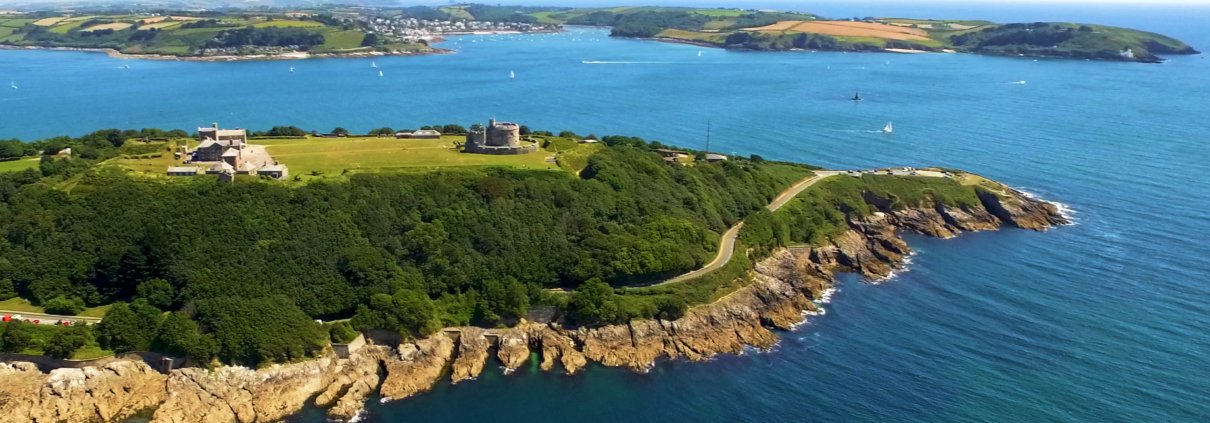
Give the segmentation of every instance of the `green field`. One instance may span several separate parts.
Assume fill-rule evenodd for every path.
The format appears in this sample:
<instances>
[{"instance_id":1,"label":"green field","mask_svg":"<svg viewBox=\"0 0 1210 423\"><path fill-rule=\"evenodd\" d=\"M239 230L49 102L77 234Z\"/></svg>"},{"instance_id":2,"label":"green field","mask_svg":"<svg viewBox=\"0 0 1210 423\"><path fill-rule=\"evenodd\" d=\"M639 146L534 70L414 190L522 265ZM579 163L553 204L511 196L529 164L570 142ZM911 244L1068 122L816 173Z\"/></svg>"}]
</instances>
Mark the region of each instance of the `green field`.
<instances>
[{"instance_id":1,"label":"green field","mask_svg":"<svg viewBox=\"0 0 1210 423\"><path fill-rule=\"evenodd\" d=\"M453 147L463 137L447 136L440 140L400 140L382 137L310 138L303 140L252 140L251 143L265 145L274 159L288 166L291 174L305 180L320 178L338 178L349 173L392 171L420 171L445 167L488 166L500 166L524 169L559 169L557 165L546 160L551 154L542 151L524 155L489 155L461 153Z\"/></svg>"},{"instance_id":2,"label":"green field","mask_svg":"<svg viewBox=\"0 0 1210 423\"><path fill-rule=\"evenodd\" d=\"M252 25L259 28L271 27L284 28L316 28L325 26L321 23L313 21L280 20L272 20L270 21L260 22Z\"/></svg>"},{"instance_id":3,"label":"green field","mask_svg":"<svg viewBox=\"0 0 1210 423\"><path fill-rule=\"evenodd\" d=\"M32 159L24 159L0 162L0 172L22 171L26 169L38 169L40 161L37 157Z\"/></svg>"},{"instance_id":4,"label":"green field","mask_svg":"<svg viewBox=\"0 0 1210 423\"><path fill-rule=\"evenodd\" d=\"M87 48L107 48L130 54L160 54L187 57L204 54L219 55L253 55L269 53L281 53L284 46L296 46L283 37L308 40L300 50L322 53L342 52L353 50L402 51L423 51L428 49L427 45L380 33L376 46L362 47L368 28L358 24L329 25L328 21L289 17L279 12L234 12L223 14L210 14L199 17L181 11L177 20L166 20L138 25L153 16L123 14L76 16L45 16L41 18L0 18L0 44L23 46ZM226 31L244 30L248 28L260 32L262 36L237 38L241 44L234 44L229 37L219 36ZM321 44L311 34L318 34L324 37ZM41 24L34 28L25 26L40 20ZM89 31L97 28L109 29L112 31ZM217 46L223 50L203 51Z\"/></svg>"}]
</instances>

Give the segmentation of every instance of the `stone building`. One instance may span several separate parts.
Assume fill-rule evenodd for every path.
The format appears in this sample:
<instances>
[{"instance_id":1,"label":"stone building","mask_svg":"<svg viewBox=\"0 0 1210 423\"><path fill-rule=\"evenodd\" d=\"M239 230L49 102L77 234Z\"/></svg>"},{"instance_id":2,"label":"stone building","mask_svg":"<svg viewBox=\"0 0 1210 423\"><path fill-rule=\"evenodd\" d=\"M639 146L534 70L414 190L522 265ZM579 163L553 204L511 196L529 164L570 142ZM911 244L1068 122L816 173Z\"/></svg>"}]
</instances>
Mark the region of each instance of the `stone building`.
<instances>
[{"instance_id":1,"label":"stone building","mask_svg":"<svg viewBox=\"0 0 1210 423\"><path fill-rule=\"evenodd\" d=\"M194 153L193 161L210 162L224 161L238 168L242 157L242 151L247 147L247 134L245 129L220 129L216 122L210 127L198 128L199 145Z\"/></svg>"},{"instance_id":2,"label":"stone building","mask_svg":"<svg viewBox=\"0 0 1210 423\"><path fill-rule=\"evenodd\" d=\"M497 122L492 118L486 127L477 124L472 126L466 136L465 151L469 153L492 154L524 154L536 151L538 146L533 143L522 144L520 137L520 126L514 123L504 122Z\"/></svg>"}]
</instances>

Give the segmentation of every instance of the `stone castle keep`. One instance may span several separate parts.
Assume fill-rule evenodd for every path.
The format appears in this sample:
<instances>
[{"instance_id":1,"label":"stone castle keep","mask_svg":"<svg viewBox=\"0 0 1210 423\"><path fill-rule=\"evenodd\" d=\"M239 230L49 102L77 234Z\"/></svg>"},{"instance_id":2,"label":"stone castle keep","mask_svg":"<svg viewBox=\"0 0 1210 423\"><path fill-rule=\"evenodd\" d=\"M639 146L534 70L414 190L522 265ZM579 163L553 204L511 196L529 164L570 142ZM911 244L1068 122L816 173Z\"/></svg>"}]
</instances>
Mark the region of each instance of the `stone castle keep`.
<instances>
[{"instance_id":1,"label":"stone castle keep","mask_svg":"<svg viewBox=\"0 0 1210 423\"><path fill-rule=\"evenodd\" d=\"M476 124L471 127L466 136L465 151L469 153L490 154L524 154L536 151L538 146L532 143L522 144L520 134L520 126L514 123L504 122L497 122L492 118L486 127Z\"/></svg>"}]
</instances>

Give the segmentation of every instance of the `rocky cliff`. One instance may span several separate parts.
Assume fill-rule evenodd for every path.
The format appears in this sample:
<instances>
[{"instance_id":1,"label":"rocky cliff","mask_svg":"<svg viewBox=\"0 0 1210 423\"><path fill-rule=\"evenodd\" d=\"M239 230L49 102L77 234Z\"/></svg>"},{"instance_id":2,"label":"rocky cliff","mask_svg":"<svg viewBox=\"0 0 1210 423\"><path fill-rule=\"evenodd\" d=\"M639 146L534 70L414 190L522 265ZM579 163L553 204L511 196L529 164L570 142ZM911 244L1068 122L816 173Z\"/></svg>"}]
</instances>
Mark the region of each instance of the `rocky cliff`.
<instances>
[{"instance_id":1,"label":"rocky cliff","mask_svg":"<svg viewBox=\"0 0 1210 423\"><path fill-rule=\"evenodd\" d=\"M476 378L492 358L492 350L506 372L520 367L529 359L531 348L541 353L540 369L551 370L557 365L572 375L592 362L644 372L661 359L703 360L718 354L742 352L745 347L769 348L777 342L776 328L784 330L801 323L833 283L837 272L856 272L875 280L886 277L903 264L911 249L898 234L908 231L939 237L951 237L965 231L993 230L1005 225L1038 230L1067 222L1054 206L1004 187L998 191L981 191L978 204L959 207L932 204L910 209L892 209L889 201L868 195L865 201L881 211L862 217L850 217L847 230L820 246L781 249L756 265L749 285L713 303L692 308L679 320L637 320L621 325L572 329L526 322L509 329L450 328L424 339L406 342L394 348L370 345L342 360L332 357L256 370L240 367L225 367L213 370L181 369L162 376L141 362L117 362L101 367L60 369L44 374L28 363L0 364L0 422L111 422L154 409L153 422L265 422L281 420L311 403L327 409L332 419L349 420L362 410L366 398L377 389L383 400L398 400L427 391L446 374L455 382Z\"/></svg>"}]
</instances>

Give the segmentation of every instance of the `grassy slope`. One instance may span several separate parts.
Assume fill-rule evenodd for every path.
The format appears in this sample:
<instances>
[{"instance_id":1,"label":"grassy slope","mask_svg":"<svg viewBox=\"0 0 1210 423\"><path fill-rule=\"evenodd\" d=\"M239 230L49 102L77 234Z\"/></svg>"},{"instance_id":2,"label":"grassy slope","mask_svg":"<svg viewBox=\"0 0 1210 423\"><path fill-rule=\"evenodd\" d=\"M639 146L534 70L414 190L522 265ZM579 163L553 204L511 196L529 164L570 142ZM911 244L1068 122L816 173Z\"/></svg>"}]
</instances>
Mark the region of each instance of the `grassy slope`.
<instances>
[{"instance_id":1,"label":"grassy slope","mask_svg":"<svg viewBox=\"0 0 1210 423\"><path fill-rule=\"evenodd\" d=\"M362 48L361 44L365 37L364 33L358 30L343 30L339 28L326 26L320 22L285 19L267 20L261 17L251 17L228 16L221 19L227 25L215 28L197 28L181 29L182 21L167 21L149 25L159 27L160 33L149 42L129 42L124 34L132 34L140 29L132 28L116 32L114 37L107 37L90 40L86 38L68 44L75 47L89 47L88 42L120 42L120 51L131 54L161 54L181 56L190 56L203 45L222 31L251 25L259 28L276 27L305 28L319 32L325 36L325 42L312 50L319 53L337 52ZM89 19L94 18L118 21L134 22L146 17L127 15L112 15L99 17L78 17L65 19L48 26L48 30L58 34L71 34L81 31L80 25ZM33 45L34 41L26 41L22 34L14 34L15 30L28 23L32 23L35 19L0 18L0 42L19 45ZM411 45L395 46L400 50L413 49Z\"/></svg>"},{"instance_id":2,"label":"grassy slope","mask_svg":"<svg viewBox=\"0 0 1210 423\"><path fill-rule=\"evenodd\" d=\"M30 159L23 159L8 161L4 161L0 162L0 172L5 172L22 171L26 169L36 169L39 167L40 159L36 158Z\"/></svg>"}]
</instances>

